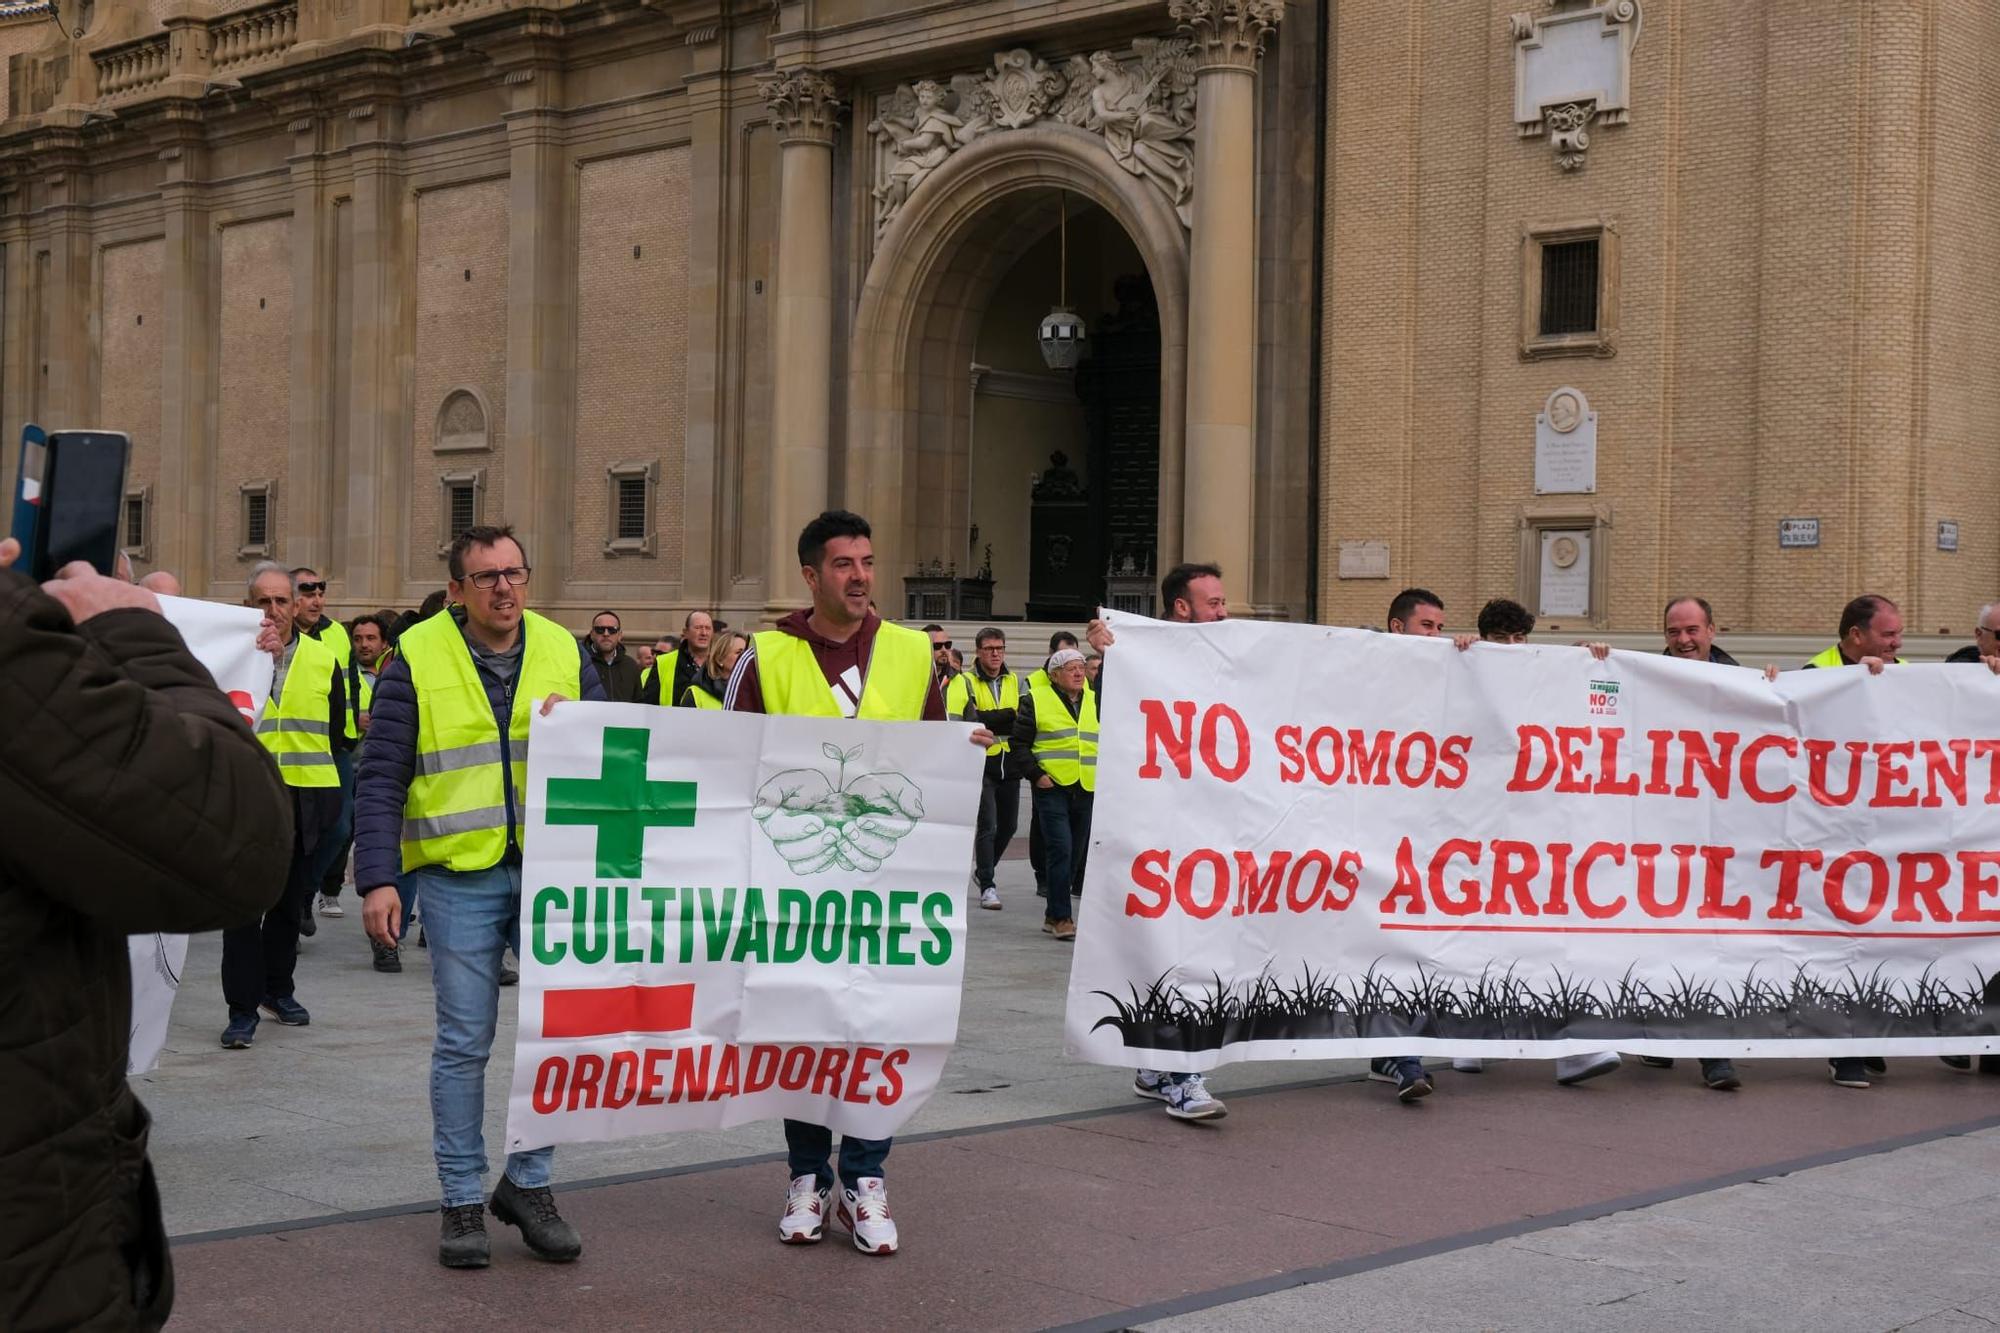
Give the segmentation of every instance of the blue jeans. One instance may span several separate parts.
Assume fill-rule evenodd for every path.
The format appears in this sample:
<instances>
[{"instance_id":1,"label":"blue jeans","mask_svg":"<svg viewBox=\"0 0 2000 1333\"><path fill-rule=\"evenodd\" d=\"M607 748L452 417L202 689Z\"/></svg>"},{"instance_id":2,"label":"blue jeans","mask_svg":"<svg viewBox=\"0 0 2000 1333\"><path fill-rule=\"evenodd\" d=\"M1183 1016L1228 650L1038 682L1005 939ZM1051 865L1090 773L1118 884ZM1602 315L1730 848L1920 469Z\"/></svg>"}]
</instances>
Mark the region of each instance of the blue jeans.
<instances>
[{"instance_id":1,"label":"blue jeans","mask_svg":"<svg viewBox=\"0 0 2000 1333\"><path fill-rule=\"evenodd\" d=\"M829 1162L832 1145L832 1132L828 1127L786 1118L784 1125L787 1143L789 1171L792 1178L809 1174L815 1175L822 1187L830 1187L834 1178ZM883 1177L883 1164L893 1144L893 1138L874 1140L842 1135L838 1177L844 1187L852 1188L861 1177Z\"/></svg>"},{"instance_id":2,"label":"blue jeans","mask_svg":"<svg viewBox=\"0 0 2000 1333\"><path fill-rule=\"evenodd\" d=\"M521 884L519 867L502 865L480 872L454 873L431 867L404 875L404 884L422 896L435 993L436 1023L430 1093L434 1127L433 1146L445 1208L483 1202L487 1155L483 1136L485 1073L496 1029L499 989L498 978L504 948L518 945ZM509 1154L504 1173L520 1187L533 1188L549 1184L553 1148Z\"/></svg>"},{"instance_id":3,"label":"blue jeans","mask_svg":"<svg viewBox=\"0 0 2000 1333\"><path fill-rule=\"evenodd\" d=\"M1042 831L1047 892L1045 914L1047 921L1074 919L1071 892L1076 865L1089 841L1093 795L1076 786L1057 785L1047 788L1034 787L1034 809Z\"/></svg>"}]
</instances>

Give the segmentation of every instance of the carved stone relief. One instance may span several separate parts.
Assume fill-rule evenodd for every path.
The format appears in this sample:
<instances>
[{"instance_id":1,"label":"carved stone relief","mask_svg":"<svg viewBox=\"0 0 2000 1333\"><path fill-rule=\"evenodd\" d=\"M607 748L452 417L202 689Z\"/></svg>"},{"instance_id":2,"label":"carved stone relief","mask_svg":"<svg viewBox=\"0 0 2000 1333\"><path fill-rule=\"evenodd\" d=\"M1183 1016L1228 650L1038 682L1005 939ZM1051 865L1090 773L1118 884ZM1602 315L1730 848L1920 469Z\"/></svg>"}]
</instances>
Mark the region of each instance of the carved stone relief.
<instances>
[{"instance_id":1,"label":"carved stone relief","mask_svg":"<svg viewBox=\"0 0 2000 1333\"><path fill-rule=\"evenodd\" d=\"M1584 164L1592 125L1625 124L1629 119L1630 58L1643 26L1637 0L1607 0L1592 7L1566 10L1539 18L1522 12L1510 16L1510 28L1515 47L1515 119L1521 137L1536 137L1546 131L1560 169L1573 172Z\"/></svg>"},{"instance_id":2,"label":"carved stone relief","mask_svg":"<svg viewBox=\"0 0 2000 1333\"><path fill-rule=\"evenodd\" d=\"M878 101L876 117L867 126L877 145L874 194L878 237L923 182L955 153L984 136L1047 122L1071 124L1101 136L1114 162L1161 193L1175 207L1185 225L1191 225L1196 66L1190 42L1182 39L1139 39L1125 52L1101 51L1071 57L1060 70L1028 50L1019 47L996 54L983 72L901 85Z\"/></svg>"},{"instance_id":3,"label":"carved stone relief","mask_svg":"<svg viewBox=\"0 0 2000 1333\"><path fill-rule=\"evenodd\" d=\"M476 390L460 387L449 392L441 403L438 414L433 447L435 452L460 452L482 450L490 448L489 417L484 401Z\"/></svg>"}]
</instances>

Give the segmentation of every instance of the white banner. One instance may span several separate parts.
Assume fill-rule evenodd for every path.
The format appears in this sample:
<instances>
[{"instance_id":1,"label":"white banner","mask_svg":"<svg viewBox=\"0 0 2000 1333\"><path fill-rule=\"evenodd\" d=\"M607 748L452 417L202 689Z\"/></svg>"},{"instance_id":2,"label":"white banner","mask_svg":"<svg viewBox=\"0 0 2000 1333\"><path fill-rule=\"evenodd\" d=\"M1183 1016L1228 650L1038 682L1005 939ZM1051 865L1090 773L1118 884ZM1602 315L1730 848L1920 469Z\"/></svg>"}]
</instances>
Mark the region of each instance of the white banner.
<instances>
[{"instance_id":1,"label":"white banner","mask_svg":"<svg viewBox=\"0 0 2000 1333\"><path fill-rule=\"evenodd\" d=\"M253 727L267 699L273 675L271 659L254 645L262 620L262 611L246 607L222 605L182 597L160 596L163 614L179 631L188 647ZM166 1039L171 1009L187 953L187 935L155 933L127 937L133 973L132 1025L127 1074L146 1073L156 1067Z\"/></svg>"},{"instance_id":2,"label":"white banner","mask_svg":"<svg viewBox=\"0 0 2000 1333\"><path fill-rule=\"evenodd\" d=\"M1187 627L1118 616L1107 666L1094 834L1067 1007L1069 1052L1102 1063L1197 1071L1235 1060L1422 1054L1549 1056L1605 1050L1704 1056L1967 1053L2000 1047L2000 781L2000 681L1984 669L1944 666L1796 671L1766 683L1760 672L1620 651L1601 663L1578 647L1489 645L1242 621Z\"/></svg>"},{"instance_id":3,"label":"white banner","mask_svg":"<svg viewBox=\"0 0 2000 1333\"><path fill-rule=\"evenodd\" d=\"M507 1134L508 1150L794 1117L867 1138L889 1137L931 1094L955 1039L963 968L965 891L984 760L966 725L775 717L622 704L568 703L532 723L522 904L518 1035Z\"/></svg>"}]
</instances>

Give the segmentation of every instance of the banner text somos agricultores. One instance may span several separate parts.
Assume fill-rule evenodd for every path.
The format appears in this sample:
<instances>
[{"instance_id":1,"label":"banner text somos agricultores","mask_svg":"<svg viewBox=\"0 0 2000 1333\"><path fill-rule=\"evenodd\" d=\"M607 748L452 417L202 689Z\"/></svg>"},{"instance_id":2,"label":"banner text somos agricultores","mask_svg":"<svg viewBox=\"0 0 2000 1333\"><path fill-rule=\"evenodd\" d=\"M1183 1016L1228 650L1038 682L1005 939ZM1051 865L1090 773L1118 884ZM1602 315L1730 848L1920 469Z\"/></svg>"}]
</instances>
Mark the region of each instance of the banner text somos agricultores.
<instances>
[{"instance_id":1,"label":"banner text somos agricultores","mask_svg":"<svg viewBox=\"0 0 2000 1333\"><path fill-rule=\"evenodd\" d=\"M1621 653L1600 664L1578 649L1481 645L1461 654L1447 642L1251 624L1188 628L1141 623L1119 632L1117 692L1107 704L1094 866L1107 880L1087 911L1071 994L1071 1046L1098 1059L1196 1068L1235 1058L1427 1051L1554 1054L1606 1048L1692 1054L1875 1052L1886 1041L1936 1052L1998 1048L1989 978L2000 969L2000 680L1945 668L1795 673L1771 686L1756 672Z\"/></svg>"}]
</instances>

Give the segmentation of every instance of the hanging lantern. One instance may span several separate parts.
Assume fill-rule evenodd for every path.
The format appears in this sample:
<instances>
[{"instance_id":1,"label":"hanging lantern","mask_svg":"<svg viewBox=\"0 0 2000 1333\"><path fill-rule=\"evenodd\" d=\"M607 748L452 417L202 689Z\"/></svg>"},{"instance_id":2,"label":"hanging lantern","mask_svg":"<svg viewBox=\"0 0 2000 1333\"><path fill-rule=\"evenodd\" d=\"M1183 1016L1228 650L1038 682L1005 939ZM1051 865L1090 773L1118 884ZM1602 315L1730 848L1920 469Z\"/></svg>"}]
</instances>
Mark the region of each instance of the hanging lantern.
<instances>
[{"instance_id":1,"label":"hanging lantern","mask_svg":"<svg viewBox=\"0 0 2000 1333\"><path fill-rule=\"evenodd\" d=\"M1062 211L1059 222L1059 302L1039 325L1039 343L1045 363L1052 370L1065 371L1074 369L1081 362L1087 339L1086 323L1067 305L1066 282L1067 270L1066 213L1066 191L1060 197Z\"/></svg>"},{"instance_id":2,"label":"hanging lantern","mask_svg":"<svg viewBox=\"0 0 2000 1333\"><path fill-rule=\"evenodd\" d=\"M1082 358L1087 335L1084 321L1067 307L1058 304L1041 323L1039 333L1040 346L1045 363L1053 370L1070 370L1075 368Z\"/></svg>"}]
</instances>

